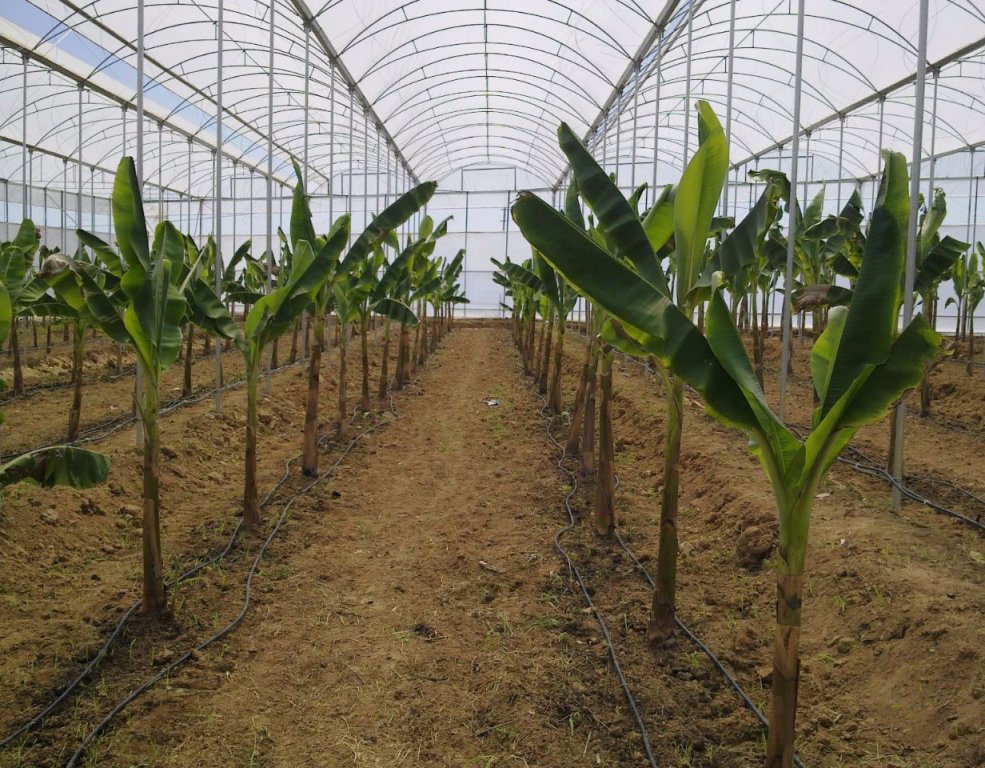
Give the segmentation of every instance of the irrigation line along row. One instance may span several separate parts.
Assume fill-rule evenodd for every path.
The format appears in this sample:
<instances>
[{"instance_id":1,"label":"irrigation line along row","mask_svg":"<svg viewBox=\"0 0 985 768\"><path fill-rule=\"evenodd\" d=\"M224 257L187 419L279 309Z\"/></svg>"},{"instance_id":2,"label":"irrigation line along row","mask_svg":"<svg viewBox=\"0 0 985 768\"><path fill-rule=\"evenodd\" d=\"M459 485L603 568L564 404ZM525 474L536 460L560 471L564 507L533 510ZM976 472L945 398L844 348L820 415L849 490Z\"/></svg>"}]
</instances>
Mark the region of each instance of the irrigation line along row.
<instances>
[{"instance_id":1,"label":"irrigation line along row","mask_svg":"<svg viewBox=\"0 0 985 768\"><path fill-rule=\"evenodd\" d=\"M3 461L9 461L33 451L56 446L67 445L71 446L100 441L136 422L137 417L133 414L114 418L92 426L81 432L79 437L72 441L57 440L38 446L6 454L1 457ZM162 406L159 411L159 415L164 415L186 406L198 403L214 395L217 389L213 387L206 387L198 390L190 396L177 398ZM237 388L247 382L244 374L218 388L221 393ZM303 365L307 360L299 360L293 363L288 363L266 372L277 373Z\"/></svg>"},{"instance_id":2,"label":"irrigation line along row","mask_svg":"<svg viewBox=\"0 0 985 768\"><path fill-rule=\"evenodd\" d=\"M57 381L37 384L25 388L21 394L13 394L11 390L0 396L0 405L7 406L21 401L30 399L42 393L48 393L61 390L68 389L74 386L74 381ZM83 377L83 386L94 384L112 382L127 376L135 375L137 365L131 364L113 373L99 374L89 377ZM206 360L212 360L212 351L208 352L194 353L194 362Z\"/></svg>"},{"instance_id":3,"label":"irrigation line along row","mask_svg":"<svg viewBox=\"0 0 985 768\"><path fill-rule=\"evenodd\" d=\"M73 768L88 749L90 745L124 709L163 678L171 674L205 649L228 635L240 625L248 612L252 601L252 584L261 561L267 549L280 530L295 502L316 486L333 475L342 462L363 438L381 427L400 418L396 415L393 420L380 421L364 430L351 440L336 461L325 471L305 485L286 502L275 524L255 555L247 574L244 591L243 603L238 614L222 628L181 655L127 695L87 735L66 764L66 768ZM292 459L288 461L287 475L289 472Z\"/></svg>"},{"instance_id":4,"label":"irrigation line along row","mask_svg":"<svg viewBox=\"0 0 985 768\"><path fill-rule=\"evenodd\" d=\"M607 652L627 704L641 735L643 747L651 768L658 768L658 763L652 749L647 729L627 679L621 668L615 646L602 615L594 603L590 593L579 570L560 540L575 527L577 520L570 501L578 491L579 485L576 473L568 469L565 465L566 451L554 437L551 431L551 417L546 417L546 434L560 451L560 457L557 463L558 469L570 479L571 489L563 500L569 522L556 532L553 540L555 548L566 563L570 577L576 582L589 609L597 621L605 641ZM544 417L544 407L540 413Z\"/></svg>"},{"instance_id":5,"label":"irrigation line along row","mask_svg":"<svg viewBox=\"0 0 985 768\"><path fill-rule=\"evenodd\" d=\"M104 660L112 646L118 640L129 621L142 603L138 599L126 611L115 626L107 639L82 671L40 712L0 742L0 749L5 748L19 737L36 728L87 679L99 664ZM243 522L241 519L235 527L227 543L218 553L206 557L176 577L165 582L170 591L200 573L205 569L223 560L233 548L242 530ZM298 453L286 462L284 474L272 487L260 502L260 509L265 508L279 488L289 479L291 466L302 456ZM327 439L327 435L319 440L319 445L323 445Z\"/></svg>"},{"instance_id":6,"label":"irrigation line along row","mask_svg":"<svg viewBox=\"0 0 985 768\"><path fill-rule=\"evenodd\" d=\"M114 644L120 637L129 621L142 603L138 599L125 612L113 629L107 639L85 667L43 710L6 737L0 743L0 749L4 749L19 737L37 728L85 681L105 658ZM200 573L205 569L223 560L233 548L242 530L243 521L239 520L224 548L214 555L206 557L173 579L166 582L167 588L171 590ZM260 509L265 508L275 494L289 478L291 466L303 455L299 452L286 461L284 474L271 488L260 502ZM175 408L198 402L215 392L209 389L203 396L196 395L194 399L189 398L171 404ZM275 368L275 372L299 365L302 361ZM224 385L223 390L238 386L243 380ZM328 439L327 435L319 439L318 444L323 446ZM388 392L390 399L390 410L397 416L391 397ZM407 385L413 385L416 380Z\"/></svg>"},{"instance_id":7,"label":"irrigation line along row","mask_svg":"<svg viewBox=\"0 0 985 768\"><path fill-rule=\"evenodd\" d=\"M850 450L864 457L866 461L856 461L839 454L837 461L859 472L882 479L898 489L906 497L941 514L961 521L981 533L985 533L985 525L982 521L953 510L942 504L926 497L896 479L887 471L873 462L856 448L849 446ZM985 504L985 500L970 491L951 481L933 479L929 482L937 482L946 485L979 503ZM645 372L653 372L647 363L629 357L630 361L642 367ZM700 394L688 386L689 390L700 398ZM794 425L787 425L795 432L800 433Z\"/></svg>"},{"instance_id":8,"label":"irrigation line along row","mask_svg":"<svg viewBox=\"0 0 985 768\"><path fill-rule=\"evenodd\" d=\"M380 428L402 418L394 405L392 392L388 389L387 393L390 410L394 418L380 421L368 427L353 438L333 464L325 471L305 485L287 501L274 526L260 547L252 562L246 578L243 604L236 617L216 633L202 641L167 665L120 701L86 737L66 764L66 768L73 768L85 753L90 745L122 711L162 679L195 657L198 653L228 635L238 627L248 612L252 599L252 582L263 556L285 521L290 510L296 501L317 485L332 476L344 460L364 437ZM265 497L260 506L266 505L276 491L290 476L290 467L302 454L297 454L286 462L284 475ZM235 537L242 525L241 520L223 554L231 549ZM405 384L405 389L414 385L419 381L419 377ZM358 409L351 420L358 414Z\"/></svg>"},{"instance_id":9,"label":"irrigation line along row","mask_svg":"<svg viewBox=\"0 0 985 768\"><path fill-rule=\"evenodd\" d=\"M698 647L709 659L714 666L738 695L746 706L756 717L764 730L768 730L769 724L768 719L746 692L739 681L730 673L716 654L675 614L675 623L688 639ZM548 418L547 436L561 452L561 458L558 464L562 471L572 479L573 489L565 499L565 504L573 523L558 533L570 531L574 523L570 502L577 489L576 474L562 465L567 455L563 447L556 439L550 429L551 424ZM613 529L616 541L639 570L651 589L655 589L656 584L650 573L622 537L618 527L614 522ZM586 592L586 599L600 623L605 628L600 615ZM569 569L574 567L567 555L561 549L555 536L555 545L562 553L568 563ZM795 756L794 761L797 768L806 768L799 756ZM611 640L606 632L606 640L612 649ZM579 584L584 588L579 576Z\"/></svg>"}]
</instances>

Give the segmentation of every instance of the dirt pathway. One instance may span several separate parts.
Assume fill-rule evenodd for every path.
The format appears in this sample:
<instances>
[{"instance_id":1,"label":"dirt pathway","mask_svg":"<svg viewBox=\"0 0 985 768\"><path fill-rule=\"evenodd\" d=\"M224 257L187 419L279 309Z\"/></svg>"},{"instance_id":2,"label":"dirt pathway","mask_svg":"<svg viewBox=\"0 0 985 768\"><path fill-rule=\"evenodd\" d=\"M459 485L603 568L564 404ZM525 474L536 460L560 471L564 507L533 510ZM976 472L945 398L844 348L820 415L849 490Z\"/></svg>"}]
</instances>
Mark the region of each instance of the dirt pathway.
<instances>
[{"instance_id":1,"label":"dirt pathway","mask_svg":"<svg viewBox=\"0 0 985 768\"><path fill-rule=\"evenodd\" d=\"M640 765L640 755L598 645L567 591L550 543L559 519L560 488L534 399L519 371L506 331L468 328L454 332L413 387L395 398L402 418L361 442L335 479L298 506L259 579L261 595L249 622L229 641L147 697L101 745L98 765L127 765L141 760L160 766L358 766Z\"/></svg>"}]
</instances>

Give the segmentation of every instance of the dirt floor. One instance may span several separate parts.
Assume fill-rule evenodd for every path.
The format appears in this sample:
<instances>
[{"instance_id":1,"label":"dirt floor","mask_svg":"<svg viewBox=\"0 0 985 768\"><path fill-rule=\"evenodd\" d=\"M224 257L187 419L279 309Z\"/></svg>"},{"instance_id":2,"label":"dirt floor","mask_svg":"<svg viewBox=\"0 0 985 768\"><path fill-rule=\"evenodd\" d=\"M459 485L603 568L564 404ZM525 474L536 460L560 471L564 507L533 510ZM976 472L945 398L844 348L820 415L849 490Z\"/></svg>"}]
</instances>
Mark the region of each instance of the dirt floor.
<instances>
[{"instance_id":1,"label":"dirt floor","mask_svg":"<svg viewBox=\"0 0 985 768\"><path fill-rule=\"evenodd\" d=\"M553 544L570 482L554 465L558 457L505 325L483 324L454 330L412 386L351 426L352 436L374 426L344 457L347 442L325 439L321 469L341 459L338 471L293 502L252 583L252 604L241 626L140 697L93 746L84 764L104 766L491 766L646 765L641 741L613 673L594 617L571 591ZM985 592L985 540L970 529L911 502L893 516L886 483L838 465L824 482L815 507L806 604L798 748L807 766L985 767ZM6 491L0 520L0 739L39 710L89 659L139 592L139 460L129 428L96 443L115 459L109 484L86 492L15 487ZM774 511L766 480L738 434L718 426L689 397L682 466L680 617L713 649L761 707L767 701L772 623ZM643 716L660 765L725 768L762 764L760 725L702 653L685 639L658 655L643 648L649 592L638 570L621 549L579 525L563 539L590 585ZM246 537L225 560L173 593L174 620L163 626L136 621L90 682L36 734L0 752L0 766L62 766L91 727L124 695L234 618L243 605L244 580L263 538ZM161 421L165 447L163 541L172 575L224 545L238 518L245 398L241 389L226 393L223 417L214 417L211 399L173 411ZM663 409L660 381L631 363L615 366L616 504L622 533L646 566L657 549ZM972 381L952 362L933 373L939 420L908 419L908 466L922 491L955 493L943 479L985 496L980 415L985 408L985 370ZM301 367L278 372L261 404L260 488L271 489L299 449L306 371ZM7 403L4 449L57 437L70 395L49 393ZM88 384L83 412L93 425L113 416L131 384L123 379ZM795 357L793 420L809 421L805 347ZM295 466L264 512L268 528L305 484ZM325 437L333 433L336 363L329 352L321 400ZM566 403L572 399L584 341L569 334L564 377ZM874 426L856 440L864 454L881 460L887 429ZM196 383L205 386L213 373L211 358L195 362ZM574 495L576 512L591 510L589 483ZM358 392L358 355L352 354L349 389L351 403ZM977 502L964 495L961 510L974 516Z\"/></svg>"}]
</instances>

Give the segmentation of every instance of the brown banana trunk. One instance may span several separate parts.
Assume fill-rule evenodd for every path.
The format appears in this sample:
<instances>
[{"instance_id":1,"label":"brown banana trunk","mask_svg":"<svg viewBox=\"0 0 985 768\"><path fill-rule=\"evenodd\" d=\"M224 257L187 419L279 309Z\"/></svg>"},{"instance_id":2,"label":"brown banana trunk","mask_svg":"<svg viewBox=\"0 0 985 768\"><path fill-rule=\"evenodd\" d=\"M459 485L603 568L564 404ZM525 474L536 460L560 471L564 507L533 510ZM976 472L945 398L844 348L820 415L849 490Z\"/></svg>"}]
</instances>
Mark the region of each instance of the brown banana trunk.
<instances>
[{"instance_id":1,"label":"brown banana trunk","mask_svg":"<svg viewBox=\"0 0 985 768\"><path fill-rule=\"evenodd\" d=\"M258 389L259 371L261 363L258 359L254 364L248 365L247 376L247 412L246 431L243 515L244 524L248 530L257 530L260 525L260 516L257 483L257 455Z\"/></svg>"},{"instance_id":2,"label":"brown banana trunk","mask_svg":"<svg viewBox=\"0 0 985 768\"><path fill-rule=\"evenodd\" d=\"M614 501L615 483L614 460L614 442L612 426L612 372L613 352L610 346L603 346L600 382L599 432L599 449L598 470L595 485L594 525L596 533L603 536L611 534L614 527Z\"/></svg>"},{"instance_id":3,"label":"brown banana trunk","mask_svg":"<svg viewBox=\"0 0 985 768\"><path fill-rule=\"evenodd\" d=\"M74 331L72 357L73 394L69 417L67 440L72 441L78 437L80 424L82 396L82 372L84 348L84 329L76 325Z\"/></svg>"},{"instance_id":4,"label":"brown banana trunk","mask_svg":"<svg viewBox=\"0 0 985 768\"><path fill-rule=\"evenodd\" d=\"M318 469L318 402L320 383L320 371L325 328L321 318L317 318L314 327L314 336L315 342L310 351L310 356L303 442L302 473L307 476L316 476Z\"/></svg>"},{"instance_id":5,"label":"brown banana trunk","mask_svg":"<svg viewBox=\"0 0 985 768\"><path fill-rule=\"evenodd\" d=\"M583 426L584 427L581 442L581 473L583 477L590 477L595 471L595 431L597 372L599 359L599 348L598 344L593 344L586 387Z\"/></svg>"},{"instance_id":6,"label":"brown banana trunk","mask_svg":"<svg viewBox=\"0 0 985 768\"><path fill-rule=\"evenodd\" d=\"M143 553L143 580L142 613L159 616L167 612L166 589L163 576L163 562L160 533L160 502L159 485L160 469L159 460L160 442L158 417L159 399L158 384L146 369L143 378L145 385L142 399L144 436L143 453L143 488L142 492L143 508L142 533Z\"/></svg>"},{"instance_id":7,"label":"brown banana trunk","mask_svg":"<svg viewBox=\"0 0 985 768\"><path fill-rule=\"evenodd\" d=\"M766 768L793 768L795 724L800 669L799 656L799 643L801 627L802 574L783 574L782 569L778 571L777 586L776 626L774 638L773 669L770 702L770 725L767 745Z\"/></svg>"},{"instance_id":8,"label":"brown banana trunk","mask_svg":"<svg viewBox=\"0 0 985 768\"><path fill-rule=\"evenodd\" d=\"M19 342L17 317L15 317L11 325L10 334L10 348L13 360L13 390L14 394L22 394L24 389L24 384ZM66 331L69 326L66 324Z\"/></svg>"},{"instance_id":9,"label":"brown banana trunk","mask_svg":"<svg viewBox=\"0 0 985 768\"><path fill-rule=\"evenodd\" d=\"M339 340L339 360L338 405L338 429L337 434L339 438L345 438L347 432L348 420L347 397L347 353L349 332L347 324L340 329Z\"/></svg>"},{"instance_id":10,"label":"brown banana trunk","mask_svg":"<svg viewBox=\"0 0 985 768\"><path fill-rule=\"evenodd\" d=\"M194 326L190 324L187 327L187 334L183 375L182 396L187 397L192 393L192 371L193 349Z\"/></svg>"},{"instance_id":11,"label":"brown banana trunk","mask_svg":"<svg viewBox=\"0 0 985 768\"><path fill-rule=\"evenodd\" d=\"M405 353L406 343L408 336L406 325L401 323L399 333L396 366L396 370L393 385L393 389L398 390L402 390L405 377Z\"/></svg>"},{"instance_id":12,"label":"brown banana trunk","mask_svg":"<svg viewBox=\"0 0 985 768\"><path fill-rule=\"evenodd\" d=\"M293 328L291 345L289 355L289 363L293 364L297 361L298 345L298 340L300 328L300 319L295 321L294 328Z\"/></svg>"},{"instance_id":13,"label":"brown banana trunk","mask_svg":"<svg viewBox=\"0 0 985 768\"><path fill-rule=\"evenodd\" d=\"M362 375L361 404L361 413L368 413L370 409L369 368L368 336L369 332L369 314L365 312L361 320L360 337Z\"/></svg>"},{"instance_id":14,"label":"brown banana trunk","mask_svg":"<svg viewBox=\"0 0 985 768\"><path fill-rule=\"evenodd\" d=\"M426 359L426 353L428 342L428 331L427 302L422 302L422 313L419 324L420 330L420 344L417 353L417 365L423 365Z\"/></svg>"},{"instance_id":15,"label":"brown banana trunk","mask_svg":"<svg viewBox=\"0 0 985 768\"><path fill-rule=\"evenodd\" d=\"M533 357L533 374L535 385L539 386L541 375L541 363L544 358L545 341L547 337L547 319L541 321L540 332L537 338L537 342Z\"/></svg>"},{"instance_id":16,"label":"brown banana trunk","mask_svg":"<svg viewBox=\"0 0 985 768\"><path fill-rule=\"evenodd\" d=\"M564 447L565 454L574 456L578 450L582 435L582 424L584 416L589 364L591 357L591 343L585 345L585 353L579 385L575 397L569 435Z\"/></svg>"},{"instance_id":17,"label":"brown banana trunk","mask_svg":"<svg viewBox=\"0 0 985 768\"><path fill-rule=\"evenodd\" d=\"M652 598L650 619L647 634L648 643L652 646L658 646L673 638L675 630L676 574L678 546L677 520L679 499L681 438L683 425L683 382L679 379L668 375L667 400L667 418L665 437L663 486L656 584Z\"/></svg>"},{"instance_id":18,"label":"brown banana trunk","mask_svg":"<svg viewBox=\"0 0 985 768\"><path fill-rule=\"evenodd\" d=\"M548 405L550 410L555 414L560 414L562 409L561 405L561 374L565 332L565 324L559 318L557 340L554 350L553 372L549 388L549 398Z\"/></svg>"},{"instance_id":19,"label":"brown banana trunk","mask_svg":"<svg viewBox=\"0 0 985 768\"><path fill-rule=\"evenodd\" d=\"M547 329L538 369L537 384L539 393L543 395L547 393L548 376L550 359L550 355L553 339L553 325L554 327L553 312L544 320Z\"/></svg>"},{"instance_id":20,"label":"brown banana trunk","mask_svg":"<svg viewBox=\"0 0 985 768\"><path fill-rule=\"evenodd\" d=\"M384 318L384 341L381 359L378 393L378 397L381 401L386 398L388 389L388 368L389 362L391 321L389 317Z\"/></svg>"}]
</instances>

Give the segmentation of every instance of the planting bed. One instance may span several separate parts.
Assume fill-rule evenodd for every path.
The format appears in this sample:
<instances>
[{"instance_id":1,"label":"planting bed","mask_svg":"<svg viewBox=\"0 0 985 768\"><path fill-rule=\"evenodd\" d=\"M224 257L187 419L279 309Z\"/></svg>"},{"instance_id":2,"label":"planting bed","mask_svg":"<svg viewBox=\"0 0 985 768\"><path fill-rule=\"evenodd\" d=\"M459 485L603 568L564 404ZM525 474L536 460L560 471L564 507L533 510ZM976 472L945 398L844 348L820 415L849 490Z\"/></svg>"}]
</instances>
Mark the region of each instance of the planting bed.
<instances>
[{"instance_id":1,"label":"planting bed","mask_svg":"<svg viewBox=\"0 0 985 768\"><path fill-rule=\"evenodd\" d=\"M368 416L356 418L351 432L376 426L351 449L326 438L321 468L342 459L336 473L298 498L259 566L244 624L139 697L93 746L88 764L103 766L494 766L646 765L643 743L609 663L596 619L570 588L552 539L565 520L563 499L571 489L529 381L524 377L506 325L492 322L458 327L412 385ZM910 502L892 516L887 483L839 464L822 484L815 510L804 613L798 749L806 765L942 768L985 766L985 540L976 530ZM38 711L81 669L139 593L139 459L129 428L96 443L115 460L108 485L87 491L9 488L0 517L0 738ZM775 514L766 482L740 437L714 423L688 394L681 483L679 613L761 707L767 702L773 622ZM656 655L644 648L649 592L637 566L620 547L580 525L562 539L591 588L661 766L753 767L762 763L762 729L705 654L685 638ZM241 540L224 561L173 592L173 621L161 626L136 620L88 683L36 733L0 751L0 766L63 765L85 735L121 697L234 617L242 605L244 579L260 536ZM162 418L164 550L173 574L226 544L240 506L244 393L231 390L217 418L210 397ZM634 363L615 366L616 511L623 536L645 565L652 567L658 530L663 411L659 380ZM985 436L977 431L985 383L952 363L934 372L935 412L969 426L957 432L934 420L908 419L907 465L915 487L930 496L947 480L985 498ZM271 489L300 447L307 372L300 366L274 373L272 394L261 397L260 489ZM28 447L60 436L68 390L8 403L3 448ZM128 409L129 378L86 385L83 427ZM795 346L792 422L809 421L806 349ZM322 378L323 435L330 438L335 399L335 357L330 351ZM581 340L568 335L563 398L571 403L582 356ZM266 530L303 483L296 467L264 512ZM853 444L881 463L888 431L880 425L863 430ZM591 509L590 483L572 497L580 515ZM209 383L212 360L195 362L195 386ZM960 511L972 517L985 511L965 494ZM350 399L356 401L358 366L350 363ZM182 375L178 365L168 375L164 398ZM238 355L224 356L236 376Z\"/></svg>"}]
</instances>

